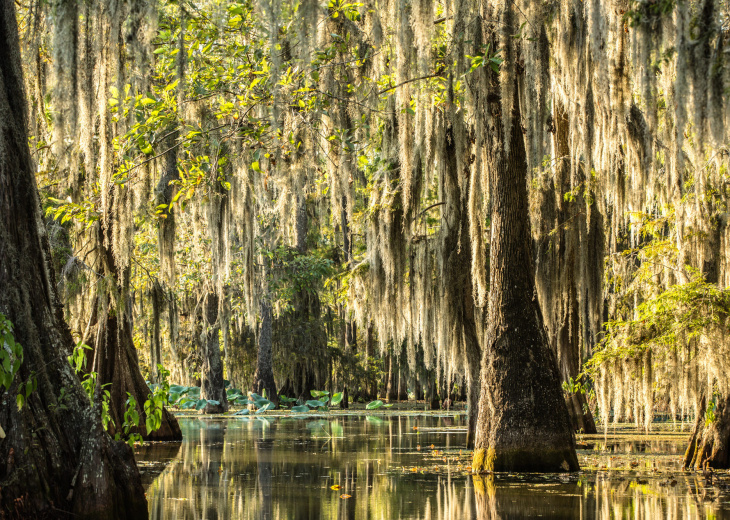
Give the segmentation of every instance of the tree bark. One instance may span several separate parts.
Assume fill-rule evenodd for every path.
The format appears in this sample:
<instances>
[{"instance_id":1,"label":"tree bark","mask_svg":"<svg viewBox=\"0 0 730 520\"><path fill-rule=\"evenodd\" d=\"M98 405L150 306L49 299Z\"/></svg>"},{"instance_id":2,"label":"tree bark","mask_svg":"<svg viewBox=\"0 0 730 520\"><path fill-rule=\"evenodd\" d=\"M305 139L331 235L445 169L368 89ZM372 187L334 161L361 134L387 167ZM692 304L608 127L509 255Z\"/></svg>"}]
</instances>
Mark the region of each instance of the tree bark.
<instances>
[{"instance_id":1,"label":"tree bark","mask_svg":"<svg viewBox=\"0 0 730 520\"><path fill-rule=\"evenodd\" d=\"M374 332L372 323L368 323L366 339L366 349L364 362L367 376L367 380L364 384L363 391L367 400L372 400L377 399L377 381L372 372L374 367L371 362L374 355Z\"/></svg>"},{"instance_id":2,"label":"tree bark","mask_svg":"<svg viewBox=\"0 0 730 520\"><path fill-rule=\"evenodd\" d=\"M386 389L385 396L387 401L395 401L397 398L397 374L398 368L397 368L394 354L390 353L387 356L388 369L386 383Z\"/></svg>"},{"instance_id":3,"label":"tree bark","mask_svg":"<svg viewBox=\"0 0 730 520\"><path fill-rule=\"evenodd\" d=\"M707 412L707 398L703 397L700 404L694 426L684 458L684 469L707 470L707 468L722 469L730 468L730 397L717 397L715 406L713 410L714 420Z\"/></svg>"},{"instance_id":4,"label":"tree bark","mask_svg":"<svg viewBox=\"0 0 730 520\"><path fill-rule=\"evenodd\" d=\"M229 405L223 375L223 369L220 351L220 326L219 297L215 291L211 291L204 297L203 308L203 317L204 325L201 337L202 353L201 386L201 398L218 402L218 405L209 403L203 408L202 413L209 414L228 412Z\"/></svg>"},{"instance_id":5,"label":"tree bark","mask_svg":"<svg viewBox=\"0 0 730 520\"><path fill-rule=\"evenodd\" d=\"M520 113L515 80L511 133L507 150L501 117L493 117L487 134L494 137L491 151L490 180L492 192L492 213L490 255L490 284L487 332L481 375L481 395L472 470L476 473L491 471L574 471L579 469L572 429L560 386L560 380L555 355L549 344L535 293L528 212L526 152L520 125ZM498 114L499 96L490 108Z\"/></svg>"},{"instance_id":6,"label":"tree bark","mask_svg":"<svg viewBox=\"0 0 730 520\"><path fill-rule=\"evenodd\" d=\"M257 366L254 376L252 391L261 395L266 391L266 398L278 405L278 395L273 373L272 329L272 310L271 303L263 297L260 304L261 318L261 322L258 337L258 343Z\"/></svg>"},{"instance_id":7,"label":"tree bark","mask_svg":"<svg viewBox=\"0 0 730 520\"><path fill-rule=\"evenodd\" d=\"M162 356L160 325L160 320L161 312L164 301L164 294L159 283L154 281L150 293L152 312L152 329L150 337L150 364L149 368L150 380L155 383L159 383L160 381L157 365L163 363Z\"/></svg>"},{"instance_id":8,"label":"tree bark","mask_svg":"<svg viewBox=\"0 0 730 520\"><path fill-rule=\"evenodd\" d=\"M23 346L24 360L10 389L0 391L0 423L6 435L0 442L0 510L11 517L62 517L114 519L147 517L147 504L132 450L123 443L114 442L102 428L99 407L93 408L66 358L74 345L70 331L63 319L63 310L57 297L55 278L51 269L49 244L43 223L26 130L25 100L14 2L2 0L0 4L0 289L0 310L14 325L14 339ZM15 398L21 384L35 379L37 386L19 411Z\"/></svg>"},{"instance_id":9,"label":"tree bark","mask_svg":"<svg viewBox=\"0 0 730 520\"><path fill-rule=\"evenodd\" d=\"M570 169L569 119L564 107L556 102L554 113L555 130L554 139L554 153L557 158L554 180L536 195L540 198L536 222L539 227L537 249L538 263L535 274L537 286L542 299L540 303L551 343L557 355L562 381L577 380L581 370L582 350L589 334L581 331L592 326L581 319L578 293L581 277L581 258L603 257L602 253L589 252L583 248L592 248L595 244L581 236L585 234L592 236L601 231L586 228L585 199L579 194L573 202L566 201L561 194L571 191ZM597 433L595 421L587 405L585 393L570 393L564 396L574 430L586 433Z\"/></svg>"},{"instance_id":10,"label":"tree bark","mask_svg":"<svg viewBox=\"0 0 730 520\"><path fill-rule=\"evenodd\" d=\"M129 431L139 433L145 441L182 441L182 434L176 418L164 407L160 429L147 433L145 425L146 415L144 411L144 403L152 393L140 371L138 355L133 340L133 328L131 310L120 304L114 303L111 295L107 293L102 297L108 302L98 326L93 353L92 371L97 373L97 382L103 389L107 384L111 395L109 410L112 421L109 425L109 434L121 433L129 393L136 401L141 424ZM105 231L98 224L96 243L104 273L109 280L114 280L116 287L112 292L117 295L116 301L125 301L120 295L129 294L129 284L130 278L129 267L120 273L117 267L114 256L106 244L111 243L111 235L116 224L114 218L108 217L109 221Z\"/></svg>"},{"instance_id":11,"label":"tree bark","mask_svg":"<svg viewBox=\"0 0 730 520\"><path fill-rule=\"evenodd\" d=\"M447 312L441 314L453 317L453 324L449 324L450 329L456 331L464 356L464 364L466 365L467 429L466 443L468 450L474 447L479 398L481 389L479 378L481 366L481 350L477 333L476 317L479 312L474 303L471 275L471 252L470 241L465 238L469 236L468 193L462 193L462 186L466 189L468 182L459 182L459 175L453 131L449 124L444 141L444 192L446 197L442 220L442 244L440 249L445 257L442 261L441 302Z\"/></svg>"}]
</instances>

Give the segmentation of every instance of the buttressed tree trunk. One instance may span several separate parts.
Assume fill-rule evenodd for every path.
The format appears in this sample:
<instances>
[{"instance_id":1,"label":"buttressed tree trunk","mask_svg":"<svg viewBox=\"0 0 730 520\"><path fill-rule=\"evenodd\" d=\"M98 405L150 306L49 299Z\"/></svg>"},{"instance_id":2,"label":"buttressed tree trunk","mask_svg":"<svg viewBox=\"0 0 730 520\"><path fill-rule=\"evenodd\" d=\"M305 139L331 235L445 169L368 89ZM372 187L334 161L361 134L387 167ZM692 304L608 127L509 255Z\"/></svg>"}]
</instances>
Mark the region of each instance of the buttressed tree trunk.
<instances>
[{"instance_id":1,"label":"buttressed tree trunk","mask_svg":"<svg viewBox=\"0 0 730 520\"><path fill-rule=\"evenodd\" d=\"M487 332L481 377L482 385L475 448L472 465L473 472L498 471L574 471L579 469L572 428L560 386L560 380L555 356L549 344L535 292L528 213L526 150L521 129L517 89L515 85L512 106L512 125L507 149L501 117L493 117L488 131L493 135L496 146L491 150L490 179L492 190L492 213L490 255L490 283ZM495 96L491 109L495 113L499 112L499 98Z\"/></svg>"},{"instance_id":2,"label":"buttressed tree trunk","mask_svg":"<svg viewBox=\"0 0 730 520\"><path fill-rule=\"evenodd\" d=\"M258 337L258 343L257 366L252 387L252 391L261 395L266 391L266 398L278 405L278 395L273 373L272 328L272 307L270 302L266 298L262 298L260 306L261 312L261 322Z\"/></svg>"},{"instance_id":3,"label":"buttressed tree trunk","mask_svg":"<svg viewBox=\"0 0 730 520\"><path fill-rule=\"evenodd\" d=\"M217 405L209 403L203 408L203 413L225 413L229 407L223 375L223 369L220 351L220 340L219 299L216 291L209 291L203 302L203 317L204 325L201 337L201 342L203 353L202 357L201 398L219 402Z\"/></svg>"},{"instance_id":4,"label":"buttressed tree trunk","mask_svg":"<svg viewBox=\"0 0 730 520\"><path fill-rule=\"evenodd\" d=\"M711 414L707 414L707 398L703 397L699 408L690 440L684 459L684 468L689 469L704 470L708 468L723 469L730 468L730 398L718 396Z\"/></svg>"},{"instance_id":5,"label":"buttressed tree trunk","mask_svg":"<svg viewBox=\"0 0 730 520\"><path fill-rule=\"evenodd\" d=\"M24 361L9 391L0 391L0 424L5 432L0 444L0 511L12 517L60 517L115 519L147 518L147 504L132 450L124 443L114 442L102 428L99 408L93 408L66 358L70 353L73 341L57 296L47 237L43 223L26 130L25 98L14 1L0 0L0 310L14 325L14 338L23 347ZM21 384L36 380L37 387L19 411L15 397Z\"/></svg>"},{"instance_id":6,"label":"buttressed tree trunk","mask_svg":"<svg viewBox=\"0 0 730 520\"><path fill-rule=\"evenodd\" d=\"M144 440L155 441L182 441L182 435L177 419L167 408L163 408L160 428L147 434L145 424L144 403L152 393L140 371L138 355L133 340L133 327L130 310L116 304L109 304L105 312L106 316L99 322L93 356L92 371L97 373L98 385L109 385L111 395L109 411L112 421L109 425L109 432L113 434L122 431L128 393L135 397L140 418L140 425L130 431L140 434ZM104 244L109 243L109 236L113 231L114 219L110 218L111 222L107 227L107 241L102 237L97 239L97 248L102 259L103 271L109 280L113 280L117 283L116 294L129 294L129 269L119 272L112 251ZM103 233L100 225L98 232ZM111 299L107 293L106 298Z\"/></svg>"}]
</instances>

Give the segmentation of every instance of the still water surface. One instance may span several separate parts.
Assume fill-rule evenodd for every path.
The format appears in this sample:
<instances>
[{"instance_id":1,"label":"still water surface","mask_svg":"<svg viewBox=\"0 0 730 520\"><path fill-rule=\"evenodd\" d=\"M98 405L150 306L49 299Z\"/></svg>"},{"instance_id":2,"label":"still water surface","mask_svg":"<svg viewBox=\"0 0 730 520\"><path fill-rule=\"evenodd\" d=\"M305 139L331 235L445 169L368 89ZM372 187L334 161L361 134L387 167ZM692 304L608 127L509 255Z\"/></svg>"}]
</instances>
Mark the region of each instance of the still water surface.
<instances>
[{"instance_id":1,"label":"still water surface","mask_svg":"<svg viewBox=\"0 0 730 520\"><path fill-rule=\"evenodd\" d=\"M151 520L160 519L344 519L440 519L444 520L514 518L642 519L677 518L730 519L730 474L721 473L710 478L680 471L679 464L686 435L583 437L584 448L578 452L584 472L570 475L520 474L481 478L469 475L469 453L461 449L466 435L464 415L407 415L371 416L354 415L282 417L179 418L184 438L182 444L160 444L138 448L137 459L145 480Z\"/></svg>"}]
</instances>

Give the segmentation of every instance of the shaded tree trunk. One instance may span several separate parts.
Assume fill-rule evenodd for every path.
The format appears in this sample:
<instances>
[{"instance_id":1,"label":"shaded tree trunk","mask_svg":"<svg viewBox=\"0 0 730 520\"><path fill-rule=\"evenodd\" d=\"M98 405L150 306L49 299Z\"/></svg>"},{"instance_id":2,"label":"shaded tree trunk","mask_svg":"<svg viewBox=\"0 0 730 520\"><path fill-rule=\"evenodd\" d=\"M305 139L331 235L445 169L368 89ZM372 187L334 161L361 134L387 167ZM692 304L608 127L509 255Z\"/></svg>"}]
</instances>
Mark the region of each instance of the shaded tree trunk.
<instances>
[{"instance_id":1,"label":"shaded tree trunk","mask_svg":"<svg viewBox=\"0 0 730 520\"><path fill-rule=\"evenodd\" d=\"M368 323L366 330L365 353L363 363L366 375L366 379L362 386L361 393L364 399L369 400L377 399L377 383L371 372L373 370L373 366L371 363L374 353L374 333L372 323Z\"/></svg>"},{"instance_id":2,"label":"shaded tree trunk","mask_svg":"<svg viewBox=\"0 0 730 520\"><path fill-rule=\"evenodd\" d=\"M266 391L266 397L273 403L278 404L278 395L274 378L273 371L272 330L272 310L271 303L264 298L260 303L261 321L258 337L258 345L257 364L252 387L252 391L261 395Z\"/></svg>"},{"instance_id":3,"label":"shaded tree trunk","mask_svg":"<svg viewBox=\"0 0 730 520\"><path fill-rule=\"evenodd\" d=\"M439 410L441 403L438 392L437 383L435 377L430 377L427 379L425 397L429 404L429 409L434 410Z\"/></svg>"},{"instance_id":4,"label":"shaded tree trunk","mask_svg":"<svg viewBox=\"0 0 730 520\"><path fill-rule=\"evenodd\" d=\"M203 308L203 317L204 327L201 335L202 357L201 382L201 398L218 402L218 405L209 403L203 408L202 413L225 413L229 407L223 375L223 369L220 350L220 326L219 297L215 291L211 291L204 297Z\"/></svg>"},{"instance_id":5,"label":"shaded tree trunk","mask_svg":"<svg viewBox=\"0 0 730 520\"><path fill-rule=\"evenodd\" d=\"M581 370L582 350L587 335L581 332L580 306L578 291L581 284L581 257L604 257L600 240L589 240L581 235L595 236L601 229L586 229L585 201L580 194L573 203L555 195L571 192L570 167L569 121L567 113L561 103L556 103L554 114L555 129L554 142L556 161L554 178L547 188L539 191L539 212L535 223L540 226L536 250L539 261L535 275L541 298L540 302L552 345L557 355L562 381L577 380ZM574 430L586 433L597 433L595 421L587 405L585 393L570 393L564 396ZM595 247L596 251L586 251ZM600 273L600 265L595 269Z\"/></svg>"},{"instance_id":6,"label":"shaded tree trunk","mask_svg":"<svg viewBox=\"0 0 730 520\"><path fill-rule=\"evenodd\" d=\"M136 400L141 424L130 431L140 434L144 440L155 441L175 441L182 440L182 434L176 418L167 409L163 408L160 428L148 434L145 425L146 415L144 411L144 403L152 393L140 371L137 351L133 341L133 328L131 310L118 303L113 303L112 295L106 294L106 308L98 325L93 355L92 371L97 373L97 383L103 388L108 383L111 396L109 410L112 421L109 425L109 431L112 435L122 431L128 394ZM114 256L109 248L104 245L111 242L110 236L114 229L113 218L104 233L98 225L98 234L106 233L106 237L97 237L97 245L104 273L110 279L116 281L115 295L129 294L129 268L120 273L117 268Z\"/></svg>"},{"instance_id":7,"label":"shaded tree trunk","mask_svg":"<svg viewBox=\"0 0 730 520\"><path fill-rule=\"evenodd\" d=\"M516 80L512 104L512 125L507 149L501 117L493 117L487 130L496 145L491 149L490 182L492 189L492 212L490 254L490 282L487 333L481 376L481 395L472 470L477 473L487 471L574 471L579 469L572 429L560 386L560 378L554 353L548 341L536 296L533 274L526 179L527 171L526 153L520 123ZM499 105L499 97L494 95L493 105Z\"/></svg>"},{"instance_id":8,"label":"shaded tree trunk","mask_svg":"<svg viewBox=\"0 0 730 520\"><path fill-rule=\"evenodd\" d=\"M389 401L393 401L397 399L397 376L398 368L396 365L395 357L391 352L387 356L388 371L387 374L385 398Z\"/></svg>"},{"instance_id":9,"label":"shaded tree trunk","mask_svg":"<svg viewBox=\"0 0 730 520\"><path fill-rule=\"evenodd\" d=\"M707 398L703 395L687 449L684 458L684 469L706 470L707 468L722 469L730 468L730 398L718 396L711 414L707 414ZM714 420L710 419L714 414Z\"/></svg>"},{"instance_id":10,"label":"shaded tree trunk","mask_svg":"<svg viewBox=\"0 0 730 520\"><path fill-rule=\"evenodd\" d=\"M162 308L164 301L164 294L160 285L158 282L153 282L150 293L152 312L152 329L150 337L150 378L152 382L159 383L160 381L157 365L163 363L162 356L160 326L160 317Z\"/></svg>"},{"instance_id":11,"label":"shaded tree trunk","mask_svg":"<svg viewBox=\"0 0 730 520\"><path fill-rule=\"evenodd\" d=\"M466 369L467 433L466 442L467 448L473 448L476 428L479 397L481 392L479 377L481 365L481 350L477 333L476 316L479 312L474 303L471 275L471 253L470 242L462 237L469 237L468 194L462 192L468 185L468 181L460 182L453 130L450 125L446 131L443 154L445 158L444 171L444 192L446 197L442 220L444 220L441 250L445 256L442 262L443 267L441 287L441 299L455 322L450 329L456 330L463 350Z\"/></svg>"},{"instance_id":12,"label":"shaded tree trunk","mask_svg":"<svg viewBox=\"0 0 730 520\"><path fill-rule=\"evenodd\" d=\"M24 360L9 390L0 389L0 424L5 432L0 444L0 511L12 517L61 517L114 519L147 517L147 504L132 450L126 444L114 442L102 428L99 407L92 408L84 391L66 359L73 346L70 330L63 320L63 311L57 296L55 279L50 264L50 249L40 210L40 201L34 177L35 170L27 143L25 101L14 2L2 0L0 4L0 187L0 311L14 324L14 338L23 348ZM38 385L19 411L15 398L22 384L33 379Z\"/></svg>"}]
</instances>

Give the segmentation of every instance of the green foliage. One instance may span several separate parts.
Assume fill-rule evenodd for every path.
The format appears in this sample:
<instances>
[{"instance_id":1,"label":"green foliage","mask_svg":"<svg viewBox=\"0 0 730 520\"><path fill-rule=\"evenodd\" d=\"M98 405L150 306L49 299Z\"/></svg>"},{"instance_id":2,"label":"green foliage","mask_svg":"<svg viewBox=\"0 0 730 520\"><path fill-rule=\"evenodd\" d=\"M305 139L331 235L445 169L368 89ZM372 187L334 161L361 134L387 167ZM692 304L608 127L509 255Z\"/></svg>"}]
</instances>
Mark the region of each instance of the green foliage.
<instances>
[{"instance_id":1,"label":"green foliage","mask_svg":"<svg viewBox=\"0 0 730 520\"><path fill-rule=\"evenodd\" d=\"M91 350L91 347L87 345L82 343L78 343L75 347L71 354L68 358L69 362L74 370L77 374L81 373L86 367L86 350Z\"/></svg>"},{"instance_id":2,"label":"green foliage","mask_svg":"<svg viewBox=\"0 0 730 520\"><path fill-rule=\"evenodd\" d=\"M314 255L302 255L292 248L281 245L273 250L262 249L262 254L270 260L270 272L269 287L272 293L275 306L280 309L280 314L292 309L291 305L297 296L304 293L316 294L321 287L324 280L332 274L332 260Z\"/></svg>"},{"instance_id":3,"label":"green foliage","mask_svg":"<svg viewBox=\"0 0 730 520\"><path fill-rule=\"evenodd\" d=\"M376 400L367 404L366 407L367 410L375 410L381 408L389 408L393 406L392 404L386 404L381 400Z\"/></svg>"},{"instance_id":4,"label":"green foliage","mask_svg":"<svg viewBox=\"0 0 730 520\"><path fill-rule=\"evenodd\" d=\"M69 221L80 224L87 230L99 220L100 214L97 210L94 201L90 200L85 200L78 202L73 202L70 197L64 200L51 197L47 199L48 204L45 207L45 215L52 218L62 224L64 224Z\"/></svg>"},{"instance_id":5,"label":"green foliage","mask_svg":"<svg viewBox=\"0 0 730 520\"><path fill-rule=\"evenodd\" d=\"M490 55L490 44L487 44L484 48L484 53L480 55L474 56L467 55L465 56L471 63L468 73L473 73L477 68L489 66L494 73L499 73L500 67L504 60L500 57L499 52Z\"/></svg>"},{"instance_id":6,"label":"green foliage","mask_svg":"<svg viewBox=\"0 0 730 520\"><path fill-rule=\"evenodd\" d=\"M21 345L15 341L13 333L13 325L10 321L4 314L0 313L0 339L2 343L0 350L0 386L4 387L6 391L10 390L11 385L23 362L23 349Z\"/></svg>"},{"instance_id":7,"label":"green foliage","mask_svg":"<svg viewBox=\"0 0 730 520\"><path fill-rule=\"evenodd\" d=\"M571 376L568 381L563 381L562 385L563 391L567 394L586 394L586 389L581 381L578 377L574 380Z\"/></svg>"},{"instance_id":8,"label":"green foliage","mask_svg":"<svg viewBox=\"0 0 730 520\"><path fill-rule=\"evenodd\" d=\"M115 440L120 440L125 439L131 448L135 442L143 442L140 433L130 431L139 425L140 419L138 411L137 412L138 406L135 398L128 392L127 394L128 398L126 402L126 407L124 415L124 422L122 426L122 433L116 433Z\"/></svg>"},{"instance_id":9,"label":"green foliage","mask_svg":"<svg viewBox=\"0 0 730 520\"><path fill-rule=\"evenodd\" d=\"M158 430L162 424L163 407L169 404L170 386L168 380L170 374L169 370L165 369L163 365L159 364L157 366L158 376L160 380L159 384L153 386L153 393L149 395L144 405L145 421L146 430L148 435L152 432Z\"/></svg>"},{"instance_id":10,"label":"green foliage","mask_svg":"<svg viewBox=\"0 0 730 520\"><path fill-rule=\"evenodd\" d=\"M655 21L660 17L671 15L676 4L676 0L630 0L629 7L623 14L625 22L631 27L635 27L644 23Z\"/></svg>"},{"instance_id":11,"label":"green foliage","mask_svg":"<svg viewBox=\"0 0 730 520\"><path fill-rule=\"evenodd\" d=\"M641 218L638 230L644 241L639 247L625 250L621 255L626 260L638 265L628 280L616 275L610 281L616 291L621 297L616 318L605 323L606 333L600 347L586 366L588 372L594 372L599 366L613 359L636 358L650 348L654 354L664 355L687 344L691 340L708 336L714 332L727 331L730 324L730 290L706 281L702 272L691 265L678 265L679 256L675 240L671 238L676 231L674 223L675 215L671 210L666 216L659 218L642 214L635 214L635 218ZM665 287L657 274L657 270L669 270L677 273L677 278L684 281ZM634 307L635 300L640 303Z\"/></svg>"},{"instance_id":12,"label":"green foliage","mask_svg":"<svg viewBox=\"0 0 730 520\"><path fill-rule=\"evenodd\" d=\"M709 426L714 423L717 419L716 414L717 401L718 395L714 394L707 404L705 415L705 426Z\"/></svg>"}]
</instances>

